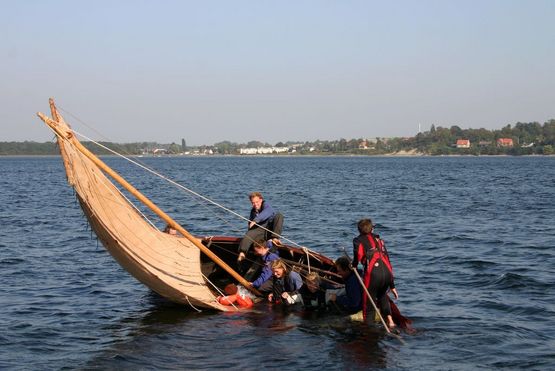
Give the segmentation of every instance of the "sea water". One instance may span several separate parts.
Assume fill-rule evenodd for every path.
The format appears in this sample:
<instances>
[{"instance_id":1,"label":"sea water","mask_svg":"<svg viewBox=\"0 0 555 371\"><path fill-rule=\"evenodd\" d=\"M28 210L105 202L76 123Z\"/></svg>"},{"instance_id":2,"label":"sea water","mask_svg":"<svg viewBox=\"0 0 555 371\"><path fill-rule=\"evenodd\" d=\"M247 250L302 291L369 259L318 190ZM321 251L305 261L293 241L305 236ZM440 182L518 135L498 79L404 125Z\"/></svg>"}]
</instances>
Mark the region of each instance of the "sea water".
<instances>
[{"instance_id":1,"label":"sea water","mask_svg":"<svg viewBox=\"0 0 555 371\"><path fill-rule=\"evenodd\" d=\"M555 368L555 157L211 157L141 158L142 162L177 182L242 215L249 215L248 192L261 191L269 202L285 215L284 237L334 258L351 251L358 219L369 217L377 224L376 231L385 240L394 268L401 312L413 320L415 334L403 334L404 343L384 335L383 329L304 315L261 306L257 311L239 314L202 312L167 302L136 281L115 262L90 231L71 188L67 185L60 157L12 158L0 159L0 369L208 369L217 368L354 369L389 368L398 369ZM168 184L119 158L104 159L186 228L196 235L242 235L247 222Z\"/></svg>"}]
</instances>

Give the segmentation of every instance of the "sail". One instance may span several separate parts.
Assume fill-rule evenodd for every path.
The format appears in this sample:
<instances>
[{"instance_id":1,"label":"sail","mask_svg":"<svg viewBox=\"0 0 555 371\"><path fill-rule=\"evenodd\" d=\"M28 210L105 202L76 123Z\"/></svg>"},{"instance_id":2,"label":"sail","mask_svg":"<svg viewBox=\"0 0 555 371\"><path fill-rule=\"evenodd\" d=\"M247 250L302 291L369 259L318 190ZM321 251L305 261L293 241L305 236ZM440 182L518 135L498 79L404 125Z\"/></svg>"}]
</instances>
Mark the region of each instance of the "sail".
<instances>
[{"instance_id":1,"label":"sail","mask_svg":"<svg viewBox=\"0 0 555 371\"><path fill-rule=\"evenodd\" d=\"M92 228L101 242L120 265L138 280L162 296L174 302L205 308L230 311L230 307L223 306L218 303L214 293L201 273L200 250L193 242L185 238L178 238L160 231L147 222L141 214L128 201L94 162L79 151L75 144L74 133L57 111L51 102L53 122L48 125L55 125L60 149L67 175L68 182L75 190L81 206Z\"/></svg>"}]
</instances>

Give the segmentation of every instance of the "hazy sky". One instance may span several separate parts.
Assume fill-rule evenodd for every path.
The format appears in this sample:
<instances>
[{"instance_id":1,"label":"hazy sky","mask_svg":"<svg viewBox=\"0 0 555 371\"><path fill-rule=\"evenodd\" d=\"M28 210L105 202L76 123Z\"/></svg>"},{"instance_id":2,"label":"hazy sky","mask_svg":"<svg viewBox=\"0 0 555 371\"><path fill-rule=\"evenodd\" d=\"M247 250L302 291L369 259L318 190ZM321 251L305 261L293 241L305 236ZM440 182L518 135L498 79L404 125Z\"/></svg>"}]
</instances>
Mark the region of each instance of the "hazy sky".
<instances>
[{"instance_id":1,"label":"hazy sky","mask_svg":"<svg viewBox=\"0 0 555 371\"><path fill-rule=\"evenodd\" d=\"M345 1L30 1L0 0L0 99L0 141L48 141L54 136L35 115L37 111L48 113L48 97L54 97L58 105L104 135L100 136L66 113L66 119L79 131L96 138L119 142L151 141L180 143L182 137L191 145L210 144L225 140L244 143L250 140L277 141L402 136L416 135L419 123L424 131L432 125L495 129L521 121L544 121L555 117L555 1Z\"/></svg>"}]
</instances>

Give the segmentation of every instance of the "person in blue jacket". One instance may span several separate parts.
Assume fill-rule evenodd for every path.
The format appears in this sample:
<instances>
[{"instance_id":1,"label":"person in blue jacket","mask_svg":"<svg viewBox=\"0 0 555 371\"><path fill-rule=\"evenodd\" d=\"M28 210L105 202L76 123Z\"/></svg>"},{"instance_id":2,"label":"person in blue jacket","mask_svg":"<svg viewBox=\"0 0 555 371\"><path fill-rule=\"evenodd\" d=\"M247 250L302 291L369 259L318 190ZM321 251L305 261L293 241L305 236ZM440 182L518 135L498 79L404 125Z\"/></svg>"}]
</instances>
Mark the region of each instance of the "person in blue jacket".
<instances>
[{"instance_id":1,"label":"person in blue jacket","mask_svg":"<svg viewBox=\"0 0 555 371\"><path fill-rule=\"evenodd\" d=\"M282 303L288 305L294 304L302 302L302 297L299 291L303 285L302 279L299 273L288 269L285 263L280 258L272 262L273 280L272 291L268 296L269 302L276 304Z\"/></svg>"},{"instance_id":2,"label":"person in blue jacket","mask_svg":"<svg viewBox=\"0 0 555 371\"><path fill-rule=\"evenodd\" d=\"M254 265L260 268L260 273L256 279L249 283L261 293L266 294L272 291L273 282L271 278L273 274L272 267L272 263L280 258L278 255L270 251L269 245L263 240L257 240L254 244L254 252L258 258Z\"/></svg>"},{"instance_id":3,"label":"person in blue jacket","mask_svg":"<svg viewBox=\"0 0 555 371\"><path fill-rule=\"evenodd\" d=\"M345 293L339 295L331 294L329 300L336 303L341 310L349 314L354 314L362 309L362 287L357 277L352 271L350 267L350 260L344 256L336 259L335 266L338 274L342 277L345 284Z\"/></svg>"},{"instance_id":4,"label":"person in blue jacket","mask_svg":"<svg viewBox=\"0 0 555 371\"><path fill-rule=\"evenodd\" d=\"M275 239L281 234L283 222L283 215L275 211L268 201L265 200L260 192L253 192L248 195L252 206L249 217L248 230L240 242L238 260L240 262L246 258L246 255L254 241L262 239L264 240ZM272 233L267 231L274 231Z\"/></svg>"}]
</instances>

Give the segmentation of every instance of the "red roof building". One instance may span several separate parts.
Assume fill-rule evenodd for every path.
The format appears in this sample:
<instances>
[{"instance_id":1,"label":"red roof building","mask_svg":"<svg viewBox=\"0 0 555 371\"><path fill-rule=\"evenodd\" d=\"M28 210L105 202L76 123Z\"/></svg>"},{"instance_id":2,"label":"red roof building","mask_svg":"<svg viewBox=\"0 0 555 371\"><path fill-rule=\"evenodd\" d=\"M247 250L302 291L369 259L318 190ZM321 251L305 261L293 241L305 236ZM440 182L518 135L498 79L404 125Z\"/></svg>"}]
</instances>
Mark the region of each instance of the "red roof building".
<instances>
[{"instance_id":1,"label":"red roof building","mask_svg":"<svg viewBox=\"0 0 555 371\"><path fill-rule=\"evenodd\" d=\"M501 147L512 147L513 145L513 139L509 138L501 138L497 139L497 145Z\"/></svg>"},{"instance_id":2,"label":"red roof building","mask_svg":"<svg viewBox=\"0 0 555 371\"><path fill-rule=\"evenodd\" d=\"M466 139L458 139L456 143L456 147L459 148L470 148L470 140Z\"/></svg>"}]
</instances>

